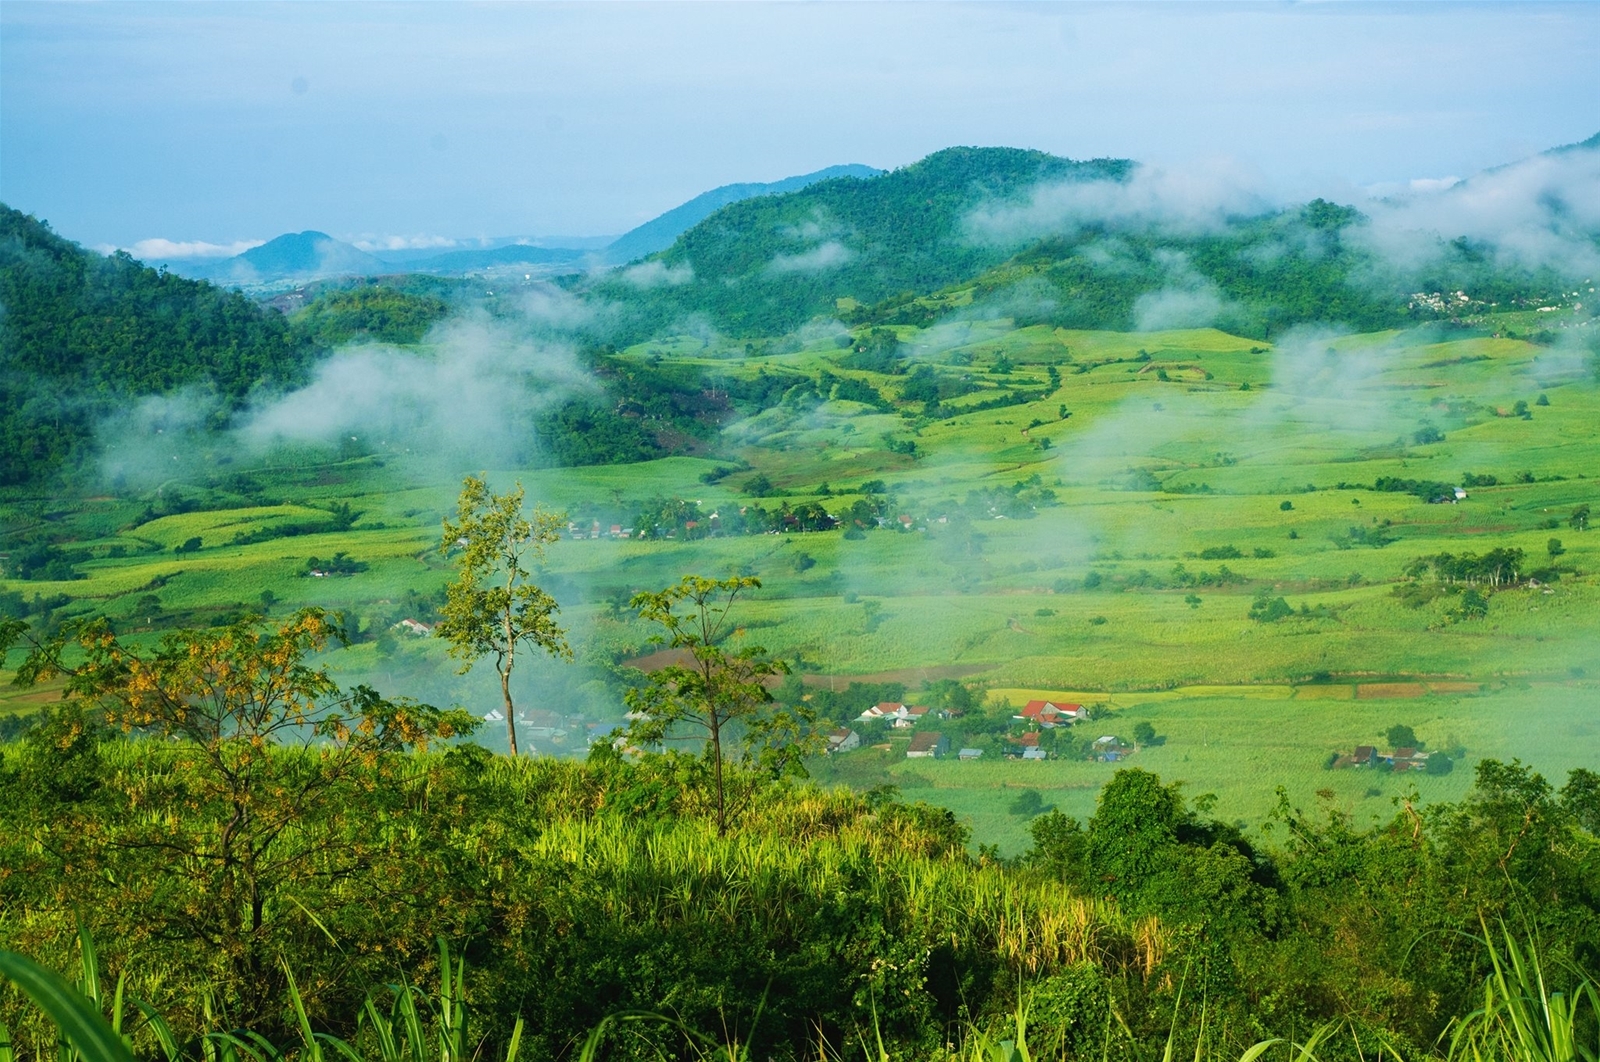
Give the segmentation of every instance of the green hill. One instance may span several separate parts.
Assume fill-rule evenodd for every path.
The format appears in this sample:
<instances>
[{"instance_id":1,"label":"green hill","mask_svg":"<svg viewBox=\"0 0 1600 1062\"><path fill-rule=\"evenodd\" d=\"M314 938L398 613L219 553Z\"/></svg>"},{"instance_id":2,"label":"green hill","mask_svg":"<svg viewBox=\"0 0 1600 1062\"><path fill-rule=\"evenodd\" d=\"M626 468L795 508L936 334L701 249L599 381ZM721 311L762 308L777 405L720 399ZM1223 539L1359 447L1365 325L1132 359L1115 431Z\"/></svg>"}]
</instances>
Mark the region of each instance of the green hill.
<instances>
[{"instance_id":1,"label":"green hill","mask_svg":"<svg viewBox=\"0 0 1600 1062\"><path fill-rule=\"evenodd\" d=\"M657 271L626 270L594 283L591 290L606 297L626 300L635 307L638 328L646 330L686 313L704 312L720 327L741 335L770 334L791 328L816 315L832 313L841 297L871 304L908 288L923 293L971 277L1008 257L1005 250L964 241L961 232L962 219L980 203L1017 196L1043 182L1124 179L1134 164L1125 160L1075 161L1017 148L946 148L912 165L875 178L825 180L788 194L747 199L721 209L691 229L659 257Z\"/></svg>"},{"instance_id":2,"label":"green hill","mask_svg":"<svg viewBox=\"0 0 1600 1062\"><path fill-rule=\"evenodd\" d=\"M0 205L0 425L0 486L36 483L90 452L97 417L134 399L198 384L217 393L225 409L239 407L253 388L293 383L314 357L314 347L292 329L279 312L264 310L241 295L143 266L124 253L102 257L54 234L44 222Z\"/></svg>"},{"instance_id":3,"label":"green hill","mask_svg":"<svg viewBox=\"0 0 1600 1062\"><path fill-rule=\"evenodd\" d=\"M614 262L623 263L669 248L682 233L724 206L750 198L775 195L796 191L820 181L841 178L871 178L884 172L861 164L846 164L766 183L737 183L724 185L701 194L620 236L605 248L606 259Z\"/></svg>"},{"instance_id":4,"label":"green hill","mask_svg":"<svg viewBox=\"0 0 1600 1062\"><path fill-rule=\"evenodd\" d=\"M1461 314L1416 301L1415 294L1470 290L1477 304L1507 306L1555 296L1565 283L1548 265L1510 260L1461 233L1410 234L1416 260L1402 264L1386 259L1375 220L1350 207L1320 200L1283 209L1254 208L1194 225L1182 193L1139 184L1150 173L1129 160L1074 161L1039 152L1005 148L951 148L878 178L822 181L795 192L747 199L716 211L651 260L601 277L569 282L591 295L625 308L632 342L698 316L739 339L783 333L817 317L837 317L849 324L929 324L953 312L1074 328L1121 329L1214 326L1257 338L1269 338L1294 324L1317 323L1369 330ZM995 214L1012 219L989 233L980 221ZM1051 205L1076 199L1055 218Z\"/></svg>"}]
</instances>

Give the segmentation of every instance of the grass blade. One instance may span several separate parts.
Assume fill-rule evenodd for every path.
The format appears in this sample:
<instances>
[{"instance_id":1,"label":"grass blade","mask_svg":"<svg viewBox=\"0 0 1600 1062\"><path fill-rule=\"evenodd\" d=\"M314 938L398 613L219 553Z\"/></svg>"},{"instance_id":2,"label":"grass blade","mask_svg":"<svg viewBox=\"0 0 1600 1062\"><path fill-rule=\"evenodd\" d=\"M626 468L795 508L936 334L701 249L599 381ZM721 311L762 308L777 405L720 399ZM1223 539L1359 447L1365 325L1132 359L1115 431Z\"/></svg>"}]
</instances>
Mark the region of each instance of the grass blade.
<instances>
[{"instance_id":1,"label":"grass blade","mask_svg":"<svg viewBox=\"0 0 1600 1062\"><path fill-rule=\"evenodd\" d=\"M134 1062L131 1052L92 1004L76 991L58 974L17 953L0 950L0 975L13 982L56 1024L63 1038L88 1062Z\"/></svg>"}]
</instances>

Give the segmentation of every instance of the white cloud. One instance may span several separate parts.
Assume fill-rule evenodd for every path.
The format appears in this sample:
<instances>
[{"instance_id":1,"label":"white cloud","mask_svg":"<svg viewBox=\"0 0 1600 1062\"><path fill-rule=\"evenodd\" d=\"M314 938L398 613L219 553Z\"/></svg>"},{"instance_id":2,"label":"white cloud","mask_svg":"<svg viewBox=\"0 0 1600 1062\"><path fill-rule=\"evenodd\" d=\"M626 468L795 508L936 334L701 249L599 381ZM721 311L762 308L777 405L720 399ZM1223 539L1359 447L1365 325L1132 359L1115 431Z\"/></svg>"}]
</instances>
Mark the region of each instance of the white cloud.
<instances>
[{"instance_id":1,"label":"white cloud","mask_svg":"<svg viewBox=\"0 0 1600 1062\"><path fill-rule=\"evenodd\" d=\"M1413 181L1407 194L1363 205L1372 222L1354 233L1372 249L1403 269L1420 267L1438 254L1440 240L1465 239L1489 247L1502 264L1534 268L1547 266L1569 275L1590 275L1600 267L1596 235L1600 230L1600 150L1579 149L1544 154L1484 172L1459 183Z\"/></svg>"},{"instance_id":2,"label":"white cloud","mask_svg":"<svg viewBox=\"0 0 1600 1062\"><path fill-rule=\"evenodd\" d=\"M650 260L624 269L618 274L621 280L635 287L646 289L667 286L676 286L688 283L694 279L693 266L687 263L676 266L670 266L658 260Z\"/></svg>"},{"instance_id":3,"label":"white cloud","mask_svg":"<svg viewBox=\"0 0 1600 1062\"><path fill-rule=\"evenodd\" d=\"M174 241L162 238L149 238L137 242L125 249L134 257L142 261L160 261L193 258L218 258L231 257L263 244L264 240L241 240L226 244L212 243L204 241ZM120 249L112 245L105 245L98 248L104 254Z\"/></svg>"},{"instance_id":4,"label":"white cloud","mask_svg":"<svg viewBox=\"0 0 1600 1062\"><path fill-rule=\"evenodd\" d=\"M854 257L854 252L838 241L829 241L809 250L794 254L778 254L767 267L773 273L817 272L843 265Z\"/></svg>"},{"instance_id":5,"label":"white cloud","mask_svg":"<svg viewBox=\"0 0 1600 1062\"><path fill-rule=\"evenodd\" d=\"M1133 308L1136 330L1141 332L1160 331L1170 329L1205 327L1214 324L1224 309L1224 300L1214 285L1206 284L1190 287L1168 287L1140 295L1136 300Z\"/></svg>"},{"instance_id":6,"label":"white cloud","mask_svg":"<svg viewBox=\"0 0 1600 1062\"><path fill-rule=\"evenodd\" d=\"M407 236L401 235L379 235L365 234L348 242L366 252L443 248L457 247L460 241L450 237L423 234Z\"/></svg>"},{"instance_id":7,"label":"white cloud","mask_svg":"<svg viewBox=\"0 0 1600 1062\"><path fill-rule=\"evenodd\" d=\"M978 207L964 220L968 238L981 243L1016 243L1056 234L1070 234L1090 225L1125 231L1157 228L1189 234L1219 231L1231 217L1255 215L1271 210L1272 202L1259 188L1255 175L1228 159L1198 163L1179 172L1140 165L1126 181L1103 180L1056 183L1038 187L1022 199L991 202Z\"/></svg>"}]
</instances>

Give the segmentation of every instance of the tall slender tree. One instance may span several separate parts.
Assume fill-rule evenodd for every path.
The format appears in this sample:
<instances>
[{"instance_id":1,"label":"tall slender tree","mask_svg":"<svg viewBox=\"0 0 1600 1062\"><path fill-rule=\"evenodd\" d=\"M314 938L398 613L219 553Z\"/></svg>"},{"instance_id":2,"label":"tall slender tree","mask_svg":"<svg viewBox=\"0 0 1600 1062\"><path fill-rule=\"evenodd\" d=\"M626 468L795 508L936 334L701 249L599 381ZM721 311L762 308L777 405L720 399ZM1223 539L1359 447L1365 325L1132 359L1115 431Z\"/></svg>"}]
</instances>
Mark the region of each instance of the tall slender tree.
<instances>
[{"instance_id":1,"label":"tall slender tree","mask_svg":"<svg viewBox=\"0 0 1600 1062\"><path fill-rule=\"evenodd\" d=\"M481 656L492 656L500 678L510 755L519 754L511 682L519 645L539 648L566 660L572 657L563 629L554 620L560 606L551 595L533 583L527 566L541 563L547 546L557 540L563 515L535 506L531 515L524 512L525 493L520 481L512 492L500 496L490 491L484 477L468 476L459 497L457 520L445 519L440 553L456 556L458 575L449 587L436 634L449 642L450 655L464 661L459 671L465 675Z\"/></svg>"},{"instance_id":2,"label":"tall slender tree","mask_svg":"<svg viewBox=\"0 0 1600 1062\"><path fill-rule=\"evenodd\" d=\"M660 592L643 592L634 596L630 605L645 619L665 628L661 641L682 654L682 661L653 671L646 685L628 691L625 698L634 715L627 737L638 745L658 744L672 732L687 727L705 735L705 753L711 768L718 832L723 835L746 790L730 800L725 764L731 760L746 769L744 778L802 772L802 757L817 750L820 737L813 712L803 702L775 709L766 684L771 677L789 672L787 663L769 658L763 648L738 641L730 613L743 592L762 586L758 578L740 577L719 580L690 575Z\"/></svg>"}]
</instances>

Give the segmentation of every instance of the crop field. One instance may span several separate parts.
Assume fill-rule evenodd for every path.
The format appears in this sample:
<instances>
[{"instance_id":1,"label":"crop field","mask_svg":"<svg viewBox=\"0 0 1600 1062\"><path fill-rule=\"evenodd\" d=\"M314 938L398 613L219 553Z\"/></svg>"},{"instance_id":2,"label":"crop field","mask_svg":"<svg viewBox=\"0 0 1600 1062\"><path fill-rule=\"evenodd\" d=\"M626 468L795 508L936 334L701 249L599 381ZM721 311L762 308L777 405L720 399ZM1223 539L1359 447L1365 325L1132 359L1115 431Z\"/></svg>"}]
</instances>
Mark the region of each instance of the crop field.
<instances>
[{"instance_id":1,"label":"crop field","mask_svg":"<svg viewBox=\"0 0 1600 1062\"><path fill-rule=\"evenodd\" d=\"M776 353L658 339L623 356L687 361L747 379L763 372L820 374L870 383L887 401L784 402L729 422L702 455L578 469L491 470L496 487L520 480L534 499L604 534L556 543L538 577L561 601L583 672L528 687L535 701L582 694L573 712L611 720L622 708L595 671L650 650L645 629L627 618L626 596L690 573L759 575L765 587L743 607L741 634L834 688L886 673L954 674L1013 704L1048 693L1108 705L1107 735L1148 720L1166 742L1141 748L1130 761L1216 795L1219 814L1258 824L1282 787L1300 804L1326 797L1366 815L1392 812L1394 797L1457 798L1469 784L1472 758L1517 756L1551 774L1600 761L1600 544L1575 513L1600 501L1600 392L1593 364L1557 345L1433 331L1287 335L1270 344L1209 329L1131 334L1019 328L1003 318L895 330L903 350L956 392L933 417L894 403L910 377L841 368L831 339ZM63 613L99 612L149 638L173 623L233 610L321 605L343 611L359 643L329 658L342 675L418 679L421 692L485 711L494 701L492 676L455 677L436 644L406 643L380 657L372 640L443 587L451 568L438 551L439 520L451 510L459 479L386 452L351 456L280 455L250 472L252 490L195 485L195 510L157 516L133 495L66 502L43 518L77 529L78 579L4 582L0 593L69 601ZM1082 817L1113 765L1086 761L908 761L894 742L820 764L821 777L867 785L888 782L970 818L977 840L1014 851L1025 842L1026 817L1006 810L1021 788ZM833 531L614 539L653 498L695 502L703 515L814 502L834 513L865 499L879 505L885 526L852 536ZM1459 745L1469 761L1448 776L1325 770L1331 752L1370 742L1399 722L1432 746ZM1422 557L1521 549L1522 576L1488 593L1483 614L1463 613L1461 595L1407 569ZM343 553L360 571L313 577L310 562ZM1465 497L1435 504L1425 484L1463 485ZM1286 608L1266 620L1252 607L1281 597ZM3 711L38 702L3 692Z\"/></svg>"}]
</instances>

